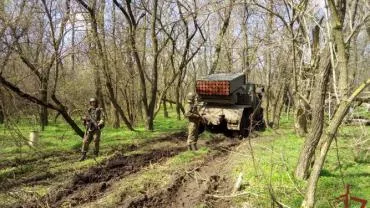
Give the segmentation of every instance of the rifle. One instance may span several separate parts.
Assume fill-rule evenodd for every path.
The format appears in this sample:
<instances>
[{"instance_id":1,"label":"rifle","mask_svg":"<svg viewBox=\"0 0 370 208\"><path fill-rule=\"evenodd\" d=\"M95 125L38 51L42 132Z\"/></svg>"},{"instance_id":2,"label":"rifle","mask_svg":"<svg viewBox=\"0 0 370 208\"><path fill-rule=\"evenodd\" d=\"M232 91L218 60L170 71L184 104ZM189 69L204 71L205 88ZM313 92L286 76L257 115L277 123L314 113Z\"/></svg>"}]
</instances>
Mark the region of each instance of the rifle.
<instances>
[{"instance_id":1,"label":"rifle","mask_svg":"<svg viewBox=\"0 0 370 208\"><path fill-rule=\"evenodd\" d=\"M100 128L96 120L95 120L89 115L87 116L84 118L83 117L84 123L86 126L86 134L89 131L94 131L100 129Z\"/></svg>"}]
</instances>

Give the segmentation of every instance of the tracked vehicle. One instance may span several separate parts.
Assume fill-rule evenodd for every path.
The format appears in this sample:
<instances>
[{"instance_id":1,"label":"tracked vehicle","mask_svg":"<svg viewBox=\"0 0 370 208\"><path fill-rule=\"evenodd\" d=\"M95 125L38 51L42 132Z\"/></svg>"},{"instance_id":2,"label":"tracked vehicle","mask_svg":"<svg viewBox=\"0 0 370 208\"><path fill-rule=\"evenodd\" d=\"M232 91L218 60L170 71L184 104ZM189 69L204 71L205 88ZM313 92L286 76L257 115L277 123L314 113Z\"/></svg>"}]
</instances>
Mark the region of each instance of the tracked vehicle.
<instances>
[{"instance_id":1,"label":"tracked vehicle","mask_svg":"<svg viewBox=\"0 0 370 208\"><path fill-rule=\"evenodd\" d=\"M244 73L233 74L229 73L221 73L219 74L214 74L202 77L196 81L196 90L198 98L199 110L202 120L199 131L202 132L206 130L214 132L237 135L244 137L252 130L263 130L265 126L263 120L263 111L261 107L261 102L262 94L256 92L257 86L251 83L247 83Z\"/></svg>"}]
</instances>

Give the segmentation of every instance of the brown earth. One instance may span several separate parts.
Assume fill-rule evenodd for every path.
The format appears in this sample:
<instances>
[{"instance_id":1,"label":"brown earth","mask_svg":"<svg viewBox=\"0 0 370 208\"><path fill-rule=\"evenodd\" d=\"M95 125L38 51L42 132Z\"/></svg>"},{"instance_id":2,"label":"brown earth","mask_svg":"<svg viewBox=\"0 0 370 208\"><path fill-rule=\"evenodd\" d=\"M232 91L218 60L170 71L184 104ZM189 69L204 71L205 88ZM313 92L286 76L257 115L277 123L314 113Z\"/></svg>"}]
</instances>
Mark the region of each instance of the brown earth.
<instances>
[{"instance_id":1,"label":"brown earth","mask_svg":"<svg viewBox=\"0 0 370 208\"><path fill-rule=\"evenodd\" d=\"M132 145L125 147L121 147L129 151L142 150L146 150L141 154L138 153L134 154L124 155L117 153L99 164L81 173L76 174L69 180L64 183L51 189L47 195L31 202L24 203L19 207L67 207L82 206L87 203L93 202L102 197L113 184L121 179L138 172L144 168L152 164L165 162L168 158L172 157L186 150L185 140L186 136L183 132L157 138L138 146ZM166 189L157 191L151 194L142 194L134 198L127 199L123 197L120 204L116 205L120 207L180 207L195 207L198 205L204 205L207 207L229 207L229 203L226 200L220 201L213 198L212 194L230 190L230 179L225 176L228 174L223 174L223 167L227 166L229 152L241 142L237 139L229 138L217 134L215 137L207 142L201 141L200 146L209 146L210 152L204 161L196 167L193 167L184 173L176 173L171 183ZM22 181L22 183L41 183L55 176L44 173L45 177L41 177L31 178L27 181ZM165 149L159 148L161 143L168 145Z\"/></svg>"},{"instance_id":2,"label":"brown earth","mask_svg":"<svg viewBox=\"0 0 370 208\"><path fill-rule=\"evenodd\" d=\"M88 172L80 174L76 174L72 181L64 187L59 188L45 199L44 200L52 207L58 207L67 201L72 206L74 206L95 200L110 186L110 182L112 182L140 170L144 167L152 163L156 163L166 158L171 157L186 149L183 147L178 147L176 148L172 148L165 150L156 150L143 154L136 154L128 156L120 155L116 155L105 162L105 164L100 167L94 167L88 170Z\"/></svg>"},{"instance_id":3,"label":"brown earth","mask_svg":"<svg viewBox=\"0 0 370 208\"><path fill-rule=\"evenodd\" d=\"M39 167L34 171L26 171L23 173L18 173L16 177L12 178L8 178L0 179L0 191L5 192L12 188L13 189L19 186L31 185L44 184L48 184L54 178L58 176L58 175L48 172L40 172L43 168L47 169L51 163L55 163L63 161L77 161L80 156L80 150L74 152L56 152L52 154L46 154L39 157L21 159L17 158L11 161L5 161L0 164L0 168L13 167L24 165ZM109 151L107 154L114 154L115 151L124 152L128 152L137 150L151 145L155 143L168 142L172 142L177 144L186 140L186 136L185 132L177 132L172 134L167 135L150 140L139 145L127 144L129 145L123 145L115 149Z\"/></svg>"},{"instance_id":4,"label":"brown earth","mask_svg":"<svg viewBox=\"0 0 370 208\"><path fill-rule=\"evenodd\" d=\"M218 136L206 144L210 146L213 151L201 165L202 166L194 167L183 174L174 176L172 181L168 187L150 195L145 195L123 202L119 207L132 208L140 207L151 208L161 207L166 208L185 208L201 206L204 207L225 208L231 206L228 200L219 200L212 197L212 193L229 192L233 186L229 185L232 184L225 171L226 171L228 160L228 153L239 144L239 141L221 136Z\"/></svg>"},{"instance_id":5,"label":"brown earth","mask_svg":"<svg viewBox=\"0 0 370 208\"><path fill-rule=\"evenodd\" d=\"M55 187L45 196L30 203L22 203L21 207L42 207L46 206L51 207L59 207L68 204L68 206L74 206L96 200L110 185L121 178L134 173L151 164L160 162L181 152L187 150L183 145L179 146L178 143L183 143L186 139L186 134L182 132L172 134L154 139L139 145L131 145L120 147L121 151L129 152L150 147L142 154L134 154L126 156L119 153L117 153L96 166L90 168L84 172L75 174L72 179L60 186ZM50 180L50 178L44 177L31 177L26 181L22 179L16 180L13 184L23 184L41 183L45 180ZM156 144L164 142L169 142L174 144L170 147L164 150L162 149L151 149L152 144Z\"/></svg>"}]
</instances>

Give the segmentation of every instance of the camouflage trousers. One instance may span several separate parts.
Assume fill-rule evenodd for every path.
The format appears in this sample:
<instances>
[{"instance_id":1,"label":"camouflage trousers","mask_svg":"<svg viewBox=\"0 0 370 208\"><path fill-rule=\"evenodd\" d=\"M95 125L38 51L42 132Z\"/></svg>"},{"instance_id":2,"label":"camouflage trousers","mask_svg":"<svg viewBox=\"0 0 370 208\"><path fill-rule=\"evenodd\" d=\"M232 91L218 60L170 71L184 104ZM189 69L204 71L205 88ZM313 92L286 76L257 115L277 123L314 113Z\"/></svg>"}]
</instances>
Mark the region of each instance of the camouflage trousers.
<instances>
[{"instance_id":1,"label":"camouflage trousers","mask_svg":"<svg viewBox=\"0 0 370 208\"><path fill-rule=\"evenodd\" d=\"M89 148L89 143L90 145L91 141L94 141L95 147L94 152L95 154L99 153L99 148L101 132L100 130L97 130L93 131L88 131L85 136L83 140L82 148L82 152L85 153L87 152Z\"/></svg>"},{"instance_id":2,"label":"camouflage trousers","mask_svg":"<svg viewBox=\"0 0 370 208\"><path fill-rule=\"evenodd\" d=\"M198 139L198 123L196 122L189 122L188 127L188 133L187 144L189 145L196 144Z\"/></svg>"}]
</instances>

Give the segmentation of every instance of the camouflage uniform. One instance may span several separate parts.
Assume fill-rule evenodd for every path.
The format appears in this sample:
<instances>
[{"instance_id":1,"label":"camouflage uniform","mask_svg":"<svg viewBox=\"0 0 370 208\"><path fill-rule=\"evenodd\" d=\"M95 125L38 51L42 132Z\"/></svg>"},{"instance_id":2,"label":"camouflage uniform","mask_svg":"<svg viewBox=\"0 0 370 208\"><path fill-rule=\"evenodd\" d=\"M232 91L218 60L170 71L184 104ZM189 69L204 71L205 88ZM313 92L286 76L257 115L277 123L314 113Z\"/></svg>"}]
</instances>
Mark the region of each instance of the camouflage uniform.
<instances>
[{"instance_id":1,"label":"camouflage uniform","mask_svg":"<svg viewBox=\"0 0 370 208\"><path fill-rule=\"evenodd\" d=\"M90 142L94 140L95 147L94 152L95 156L98 156L99 152L99 146L100 142L101 130L103 128L104 124L104 113L102 108L97 107L97 104L96 106L92 106L88 109L87 114L87 115L84 120L84 123L86 127L86 132L83 140L82 149L82 156L81 160L87 159L86 158L86 154L88 150ZM93 100L92 98L90 101Z\"/></svg>"},{"instance_id":2,"label":"camouflage uniform","mask_svg":"<svg viewBox=\"0 0 370 208\"><path fill-rule=\"evenodd\" d=\"M197 150L197 146L196 146L198 138L198 130L200 122L201 117L200 116L196 105L195 104L194 99L195 101L195 95L191 93L189 93L188 98L188 104L187 104L184 116L188 119L189 123L188 124L188 134L187 143L189 150Z\"/></svg>"}]
</instances>

